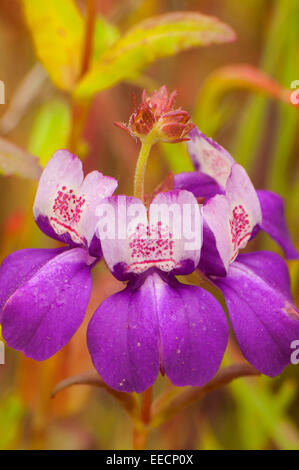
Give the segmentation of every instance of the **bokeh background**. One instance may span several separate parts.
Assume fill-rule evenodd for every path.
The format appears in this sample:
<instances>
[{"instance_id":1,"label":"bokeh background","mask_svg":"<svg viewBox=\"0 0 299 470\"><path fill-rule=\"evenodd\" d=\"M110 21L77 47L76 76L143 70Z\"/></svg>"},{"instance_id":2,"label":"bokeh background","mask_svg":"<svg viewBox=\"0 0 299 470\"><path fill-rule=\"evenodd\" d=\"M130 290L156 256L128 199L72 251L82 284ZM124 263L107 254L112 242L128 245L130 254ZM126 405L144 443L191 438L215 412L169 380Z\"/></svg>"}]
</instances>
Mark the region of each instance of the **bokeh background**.
<instances>
[{"instance_id":1,"label":"bokeh background","mask_svg":"<svg viewBox=\"0 0 299 470\"><path fill-rule=\"evenodd\" d=\"M285 197L286 215L294 242L299 249L299 109L289 103L288 96L292 82L299 79L299 0L103 0L92 2L82 0L76 3L83 17L88 17L88 9L93 2L96 15L111 23L122 33L146 18L176 11L196 11L215 16L233 28L237 35L235 42L193 48L156 61L141 72L93 95L87 104L76 104L70 91L56 85L40 63L38 54L32 38L35 32L25 19L22 5L36 0L0 0L0 79L5 83L5 104L0 104L0 252L1 260L10 252L27 247L54 247L56 242L43 235L35 225L32 215L32 207L37 184L35 155L42 167L56 149L70 147L83 159L85 171L96 169L119 179L119 193L131 193L138 143L113 125L113 121L126 121L131 111L133 93L140 99L142 89L153 90L164 84L179 91L177 103L189 111L198 126L229 150L238 162L245 166L256 187L274 190ZM82 385L70 388L50 398L53 387L67 377L92 369L86 345L86 328L88 320L101 301L121 287L101 262L93 272L94 286L86 321L68 345L54 357L42 363L25 358L23 354L6 348L6 365L0 365L0 449L130 449L132 425L128 416L116 401L99 388ZM273 379L263 377L238 379L189 407L151 433L148 447L155 449L299 449L299 365L288 367L280 377ZM187 171L192 168L183 144L163 144L153 149L147 174L146 189L149 193L169 172ZM299 300L299 262L289 262L293 293L298 306ZM265 235L259 234L249 249L271 249L281 254L278 247ZM155 388L155 395L168 386L167 378L159 378ZM48 47L54 57L60 52L50 34ZM243 361L233 343L230 347L230 358Z\"/></svg>"}]
</instances>

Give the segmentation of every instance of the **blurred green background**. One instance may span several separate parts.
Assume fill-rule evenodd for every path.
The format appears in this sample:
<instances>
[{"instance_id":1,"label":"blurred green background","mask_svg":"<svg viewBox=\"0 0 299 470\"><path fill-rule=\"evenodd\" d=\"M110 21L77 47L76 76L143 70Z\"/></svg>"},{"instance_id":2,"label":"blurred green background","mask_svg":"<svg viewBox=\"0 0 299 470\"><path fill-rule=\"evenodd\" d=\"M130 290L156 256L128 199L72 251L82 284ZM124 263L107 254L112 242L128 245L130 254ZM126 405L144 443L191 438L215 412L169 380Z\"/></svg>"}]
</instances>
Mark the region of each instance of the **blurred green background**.
<instances>
[{"instance_id":1,"label":"blurred green background","mask_svg":"<svg viewBox=\"0 0 299 470\"><path fill-rule=\"evenodd\" d=\"M0 104L0 192L1 261L10 252L27 247L54 247L57 243L43 235L34 224L32 207L40 169L58 148L69 148L83 159L86 172L95 169L119 179L119 193L131 193L138 146L136 142L113 125L113 121L126 121L132 109L132 93L139 99L143 88L152 91L163 84L179 92L177 104L188 110L201 130L219 141L248 171L256 187L275 190L285 198L287 220L295 243L299 249L299 110L289 102L291 83L299 77L299 0L101 0L73 1L0 0L0 79L5 83L5 104ZM131 421L121 407L101 389L81 385L61 392L54 399L50 398L51 390L59 381L92 368L86 345L86 328L88 320L100 302L121 287L101 262L93 273L94 287L86 321L68 345L54 357L42 363L35 362L14 351L6 349L6 365L0 365L0 449L127 449L131 447ZM154 449L299 449L299 365L288 367L280 377L273 380L265 377L238 379L182 411L150 434L148 447ZM238 37L231 42L215 27L208 47L199 47L209 41L206 34L197 38L196 25L182 24L164 27L161 43L153 44L150 28L145 31L148 36L138 38L135 27L148 18L178 11L192 11L214 16L231 27ZM192 169L184 144L163 144L153 149L146 179L146 189L149 193L169 171L178 172ZM299 262L289 262L295 301L299 303ZM249 248L281 251L268 237L261 234ZM243 361L236 347L231 343L226 361ZM154 388L156 395L168 385L166 378L160 378Z\"/></svg>"}]
</instances>

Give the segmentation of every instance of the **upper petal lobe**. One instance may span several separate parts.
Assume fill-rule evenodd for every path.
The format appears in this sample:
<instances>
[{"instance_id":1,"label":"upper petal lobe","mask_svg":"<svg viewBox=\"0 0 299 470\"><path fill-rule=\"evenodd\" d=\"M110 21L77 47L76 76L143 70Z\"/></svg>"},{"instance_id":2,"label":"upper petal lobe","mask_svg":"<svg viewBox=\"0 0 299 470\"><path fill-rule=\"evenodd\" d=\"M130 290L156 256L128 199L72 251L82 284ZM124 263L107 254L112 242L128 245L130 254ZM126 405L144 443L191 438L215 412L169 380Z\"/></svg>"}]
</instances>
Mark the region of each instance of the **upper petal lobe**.
<instances>
[{"instance_id":1,"label":"upper petal lobe","mask_svg":"<svg viewBox=\"0 0 299 470\"><path fill-rule=\"evenodd\" d=\"M149 209L149 218L146 209L140 200L132 197L120 196L108 198L99 205L100 210L97 235L101 241L104 257L110 269L117 278L121 280L129 279L154 267L165 272L182 273L190 273L195 269L199 261L202 241L202 217L201 210L193 194L187 191L174 190L166 193L159 193L152 202Z\"/></svg>"},{"instance_id":2,"label":"upper petal lobe","mask_svg":"<svg viewBox=\"0 0 299 470\"><path fill-rule=\"evenodd\" d=\"M232 156L222 147L217 143L203 134L198 128L194 128L189 135L190 139L187 145L189 154L193 162L195 168L215 179L220 187L225 187L226 182L229 175L232 164L235 162Z\"/></svg>"},{"instance_id":3,"label":"upper petal lobe","mask_svg":"<svg viewBox=\"0 0 299 470\"><path fill-rule=\"evenodd\" d=\"M93 242L97 219L95 213L97 205L104 198L112 195L117 186L116 180L103 175L97 171L93 171L84 178L81 160L66 150L58 150L52 157L45 168L40 179L33 210L35 220L42 231L51 237L72 245L80 245L90 247ZM92 252L93 257L102 255L100 253Z\"/></svg>"}]
</instances>

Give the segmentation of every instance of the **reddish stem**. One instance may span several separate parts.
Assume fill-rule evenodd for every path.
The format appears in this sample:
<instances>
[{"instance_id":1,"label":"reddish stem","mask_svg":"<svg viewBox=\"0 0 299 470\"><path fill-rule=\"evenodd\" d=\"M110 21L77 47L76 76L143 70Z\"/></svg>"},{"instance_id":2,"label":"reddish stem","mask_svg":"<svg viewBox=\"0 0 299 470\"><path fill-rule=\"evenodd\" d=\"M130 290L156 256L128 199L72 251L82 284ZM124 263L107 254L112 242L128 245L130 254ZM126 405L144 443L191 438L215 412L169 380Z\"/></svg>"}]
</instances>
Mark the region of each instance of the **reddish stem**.
<instances>
[{"instance_id":1,"label":"reddish stem","mask_svg":"<svg viewBox=\"0 0 299 470\"><path fill-rule=\"evenodd\" d=\"M152 402L153 396L153 387L149 387L142 395L142 401L140 413L140 423L134 428L133 433L133 450L145 450L146 448L147 441L150 430L149 425L151 417Z\"/></svg>"},{"instance_id":2,"label":"reddish stem","mask_svg":"<svg viewBox=\"0 0 299 470\"><path fill-rule=\"evenodd\" d=\"M144 424L147 425L149 424L151 417L151 410L153 395L153 387L151 386L143 393L143 397L141 413L141 417Z\"/></svg>"},{"instance_id":3,"label":"reddish stem","mask_svg":"<svg viewBox=\"0 0 299 470\"><path fill-rule=\"evenodd\" d=\"M82 56L81 69L80 78L88 71L93 51L93 45L94 33L96 18L96 7L95 0L87 0L87 14L85 32L84 42Z\"/></svg>"}]
</instances>

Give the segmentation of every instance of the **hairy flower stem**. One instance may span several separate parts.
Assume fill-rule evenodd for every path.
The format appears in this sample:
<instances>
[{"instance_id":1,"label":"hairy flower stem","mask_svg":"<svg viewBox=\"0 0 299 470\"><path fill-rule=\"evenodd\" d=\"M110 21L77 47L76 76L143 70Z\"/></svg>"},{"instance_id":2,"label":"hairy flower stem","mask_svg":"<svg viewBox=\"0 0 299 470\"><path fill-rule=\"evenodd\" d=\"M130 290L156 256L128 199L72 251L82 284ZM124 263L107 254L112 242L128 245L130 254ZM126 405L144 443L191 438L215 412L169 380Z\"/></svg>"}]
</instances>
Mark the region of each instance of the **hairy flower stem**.
<instances>
[{"instance_id":1,"label":"hairy flower stem","mask_svg":"<svg viewBox=\"0 0 299 470\"><path fill-rule=\"evenodd\" d=\"M153 396L153 387L149 387L142 395L142 401L140 413L140 421L135 427L133 433L133 450L145 450L150 430L149 424L151 419L151 411Z\"/></svg>"},{"instance_id":2,"label":"hairy flower stem","mask_svg":"<svg viewBox=\"0 0 299 470\"><path fill-rule=\"evenodd\" d=\"M141 147L137 162L135 171L134 184L134 196L139 199L144 200L144 183L146 168L147 163L150 151L154 141L153 137L150 134L141 140Z\"/></svg>"}]
</instances>

